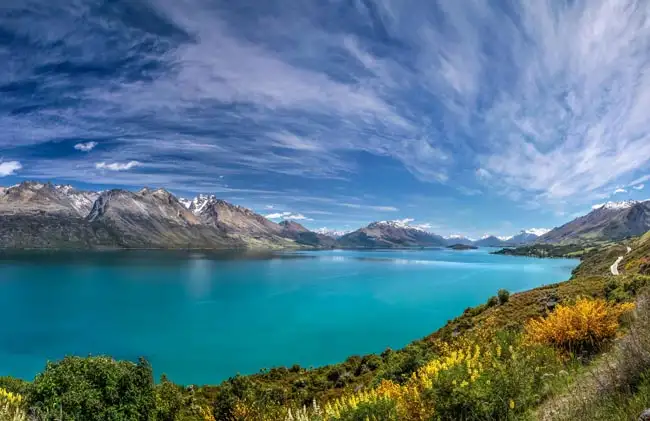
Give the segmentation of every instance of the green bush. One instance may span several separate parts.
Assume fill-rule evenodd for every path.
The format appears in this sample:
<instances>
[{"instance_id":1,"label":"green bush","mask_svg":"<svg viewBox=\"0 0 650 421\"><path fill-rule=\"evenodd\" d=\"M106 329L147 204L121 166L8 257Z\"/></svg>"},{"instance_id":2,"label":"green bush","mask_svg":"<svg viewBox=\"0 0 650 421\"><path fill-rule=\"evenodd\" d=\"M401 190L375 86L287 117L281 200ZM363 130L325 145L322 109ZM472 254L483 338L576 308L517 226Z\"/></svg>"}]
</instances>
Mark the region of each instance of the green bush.
<instances>
[{"instance_id":1,"label":"green bush","mask_svg":"<svg viewBox=\"0 0 650 421\"><path fill-rule=\"evenodd\" d=\"M493 307L499 305L499 298L496 296L491 296L487 301L486 303L487 307Z\"/></svg>"},{"instance_id":2,"label":"green bush","mask_svg":"<svg viewBox=\"0 0 650 421\"><path fill-rule=\"evenodd\" d=\"M29 386L29 382L19 379L11 377L4 377L0 376L0 389L4 389L10 392L15 393L22 395L26 394Z\"/></svg>"},{"instance_id":3,"label":"green bush","mask_svg":"<svg viewBox=\"0 0 650 421\"><path fill-rule=\"evenodd\" d=\"M27 399L28 406L38 414L54 414L57 418L62 416L62 421L146 421L155 419L156 397L151 366L142 358L137 364L125 361L116 361L108 357L67 357L61 361L48 363L44 372L38 375L29 388Z\"/></svg>"},{"instance_id":4,"label":"green bush","mask_svg":"<svg viewBox=\"0 0 650 421\"><path fill-rule=\"evenodd\" d=\"M181 387L169 381L165 375L163 375L159 384L155 387L156 401L156 421L175 421L180 419L180 415L185 405L185 401L182 389Z\"/></svg>"},{"instance_id":5,"label":"green bush","mask_svg":"<svg viewBox=\"0 0 650 421\"><path fill-rule=\"evenodd\" d=\"M499 302L500 304L504 304L508 301L510 297L510 293L508 290L504 289L500 289L497 294L498 296Z\"/></svg>"}]
</instances>

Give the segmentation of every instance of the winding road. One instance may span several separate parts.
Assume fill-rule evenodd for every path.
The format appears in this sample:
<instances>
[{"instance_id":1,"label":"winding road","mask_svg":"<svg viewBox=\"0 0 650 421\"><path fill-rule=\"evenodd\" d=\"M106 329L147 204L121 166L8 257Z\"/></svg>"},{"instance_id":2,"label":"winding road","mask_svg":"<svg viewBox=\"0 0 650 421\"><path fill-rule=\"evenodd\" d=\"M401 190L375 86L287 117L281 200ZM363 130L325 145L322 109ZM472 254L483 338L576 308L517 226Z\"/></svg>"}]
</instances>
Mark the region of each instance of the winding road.
<instances>
[{"instance_id":1,"label":"winding road","mask_svg":"<svg viewBox=\"0 0 650 421\"><path fill-rule=\"evenodd\" d=\"M616 276L619 275L618 266L620 262L624 259L624 256L619 256L614 263L610 266L610 270L612 274ZM626 254L630 252L631 252L632 249L628 246L627 249Z\"/></svg>"}]
</instances>

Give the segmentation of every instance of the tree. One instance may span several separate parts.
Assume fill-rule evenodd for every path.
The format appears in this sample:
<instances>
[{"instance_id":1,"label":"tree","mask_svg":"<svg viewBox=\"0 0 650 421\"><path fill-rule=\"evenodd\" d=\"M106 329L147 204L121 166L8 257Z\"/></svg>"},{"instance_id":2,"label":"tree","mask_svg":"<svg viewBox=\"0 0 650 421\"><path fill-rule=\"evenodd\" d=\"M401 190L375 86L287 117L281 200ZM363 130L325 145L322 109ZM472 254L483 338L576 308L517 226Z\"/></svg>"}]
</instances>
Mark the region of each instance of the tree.
<instances>
[{"instance_id":1,"label":"tree","mask_svg":"<svg viewBox=\"0 0 650 421\"><path fill-rule=\"evenodd\" d=\"M147 361L141 358L138 363L123 361L116 361L109 357L67 357L60 361L48 363L45 370L35 378L27 396L28 406L39 414L55 414L64 421L82 420L87 421L147 421L155 419L155 410L156 398L151 367Z\"/></svg>"},{"instance_id":2,"label":"tree","mask_svg":"<svg viewBox=\"0 0 650 421\"><path fill-rule=\"evenodd\" d=\"M504 304L509 301L510 293L508 290L504 289L500 289L497 294L500 304Z\"/></svg>"}]
</instances>

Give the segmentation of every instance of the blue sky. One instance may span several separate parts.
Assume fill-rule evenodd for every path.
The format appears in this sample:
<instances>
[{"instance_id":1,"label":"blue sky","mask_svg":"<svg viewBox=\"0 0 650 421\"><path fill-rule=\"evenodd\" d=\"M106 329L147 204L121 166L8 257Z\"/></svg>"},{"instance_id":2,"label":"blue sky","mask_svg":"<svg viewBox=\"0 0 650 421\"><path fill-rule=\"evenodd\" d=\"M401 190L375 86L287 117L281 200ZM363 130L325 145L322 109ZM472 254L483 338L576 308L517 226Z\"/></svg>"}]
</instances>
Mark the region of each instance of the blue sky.
<instances>
[{"instance_id":1,"label":"blue sky","mask_svg":"<svg viewBox=\"0 0 650 421\"><path fill-rule=\"evenodd\" d=\"M207 192L266 214L299 215L306 226L351 229L375 220L411 218L441 234L463 233L475 237L488 233L507 235L524 228L557 226L607 200L647 199L644 183L650 185L650 72L649 2L628 0L511 1L313 0L294 1L222 0L7 0L0 10L0 184L7 185L26 179L39 179L89 188L161 186L183 196Z\"/></svg>"}]
</instances>

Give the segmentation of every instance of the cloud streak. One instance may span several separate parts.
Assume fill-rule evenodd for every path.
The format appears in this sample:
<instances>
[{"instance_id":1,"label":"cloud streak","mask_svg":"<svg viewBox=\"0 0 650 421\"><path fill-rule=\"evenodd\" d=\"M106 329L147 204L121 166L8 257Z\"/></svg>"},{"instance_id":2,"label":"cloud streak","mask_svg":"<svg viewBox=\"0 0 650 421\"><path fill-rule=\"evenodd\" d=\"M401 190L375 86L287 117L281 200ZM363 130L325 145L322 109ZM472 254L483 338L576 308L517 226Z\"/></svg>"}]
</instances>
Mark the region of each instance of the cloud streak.
<instances>
[{"instance_id":1,"label":"cloud streak","mask_svg":"<svg viewBox=\"0 0 650 421\"><path fill-rule=\"evenodd\" d=\"M115 162L113 163L99 162L95 164L95 168L100 170L119 171L127 171L141 165L141 163L137 161L128 161L130 162L121 163Z\"/></svg>"},{"instance_id":2,"label":"cloud streak","mask_svg":"<svg viewBox=\"0 0 650 421\"><path fill-rule=\"evenodd\" d=\"M189 189L197 185L216 185L218 175L269 175L291 181L306 179L348 180L379 162L397 163L417 181L453 185L459 193L469 197L498 194L523 203L590 202L623 185L639 185L649 179L640 173L650 159L650 124L645 116L650 103L650 29L648 4L639 0L578 0L571 2L507 2L501 6L487 0L466 3L381 0L345 3L308 0L298 6L271 0L263 6L246 0L241 7L204 0L136 0L108 8L33 0L32 7L15 1L0 13L0 29L18 41L0 47L0 60L7 64L0 72L0 131L0 146L10 160L3 163L9 175L9 162L25 163L33 176L63 178L92 183L123 183L141 162L162 181ZM64 142L76 150L93 153L94 169L85 154L59 156L56 164L45 168L37 150ZM392 213L394 206L367 206L363 209ZM362 204L347 203L344 207L362 209Z\"/></svg>"}]
</instances>

